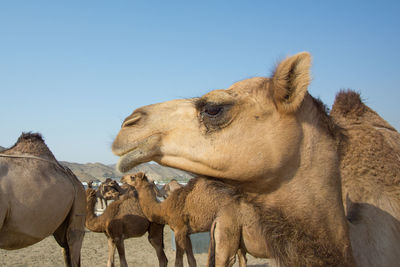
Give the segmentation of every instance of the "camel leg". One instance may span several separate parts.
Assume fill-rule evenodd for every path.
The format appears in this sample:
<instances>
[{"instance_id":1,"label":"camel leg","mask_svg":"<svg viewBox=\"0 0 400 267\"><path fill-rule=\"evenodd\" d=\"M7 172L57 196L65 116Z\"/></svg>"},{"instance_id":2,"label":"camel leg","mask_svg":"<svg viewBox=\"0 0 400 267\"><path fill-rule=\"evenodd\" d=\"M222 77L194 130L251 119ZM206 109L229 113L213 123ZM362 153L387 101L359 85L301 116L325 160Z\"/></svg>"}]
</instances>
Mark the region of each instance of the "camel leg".
<instances>
[{"instance_id":1,"label":"camel leg","mask_svg":"<svg viewBox=\"0 0 400 267\"><path fill-rule=\"evenodd\" d=\"M62 247L64 260L66 266L69 267L71 266L71 260L69 248L67 241L66 234L66 223L64 222L53 234L54 237L58 244Z\"/></svg>"},{"instance_id":2,"label":"camel leg","mask_svg":"<svg viewBox=\"0 0 400 267\"><path fill-rule=\"evenodd\" d=\"M156 251L159 262L159 267L166 267L168 262L167 258L164 252L164 246L163 235L164 225L157 224L155 223L151 223L149 227L148 235L148 239L150 243L154 248Z\"/></svg>"},{"instance_id":3,"label":"camel leg","mask_svg":"<svg viewBox=\"0 0 400 267\"><path fill-rule=\"evenodd\" d=\"M77 185L75 200L73 205L69 216L66 237L68 245L70 258L71 258L71 267L77 267L81 266L80 262L81 258L81 250L84 236L85 232L86 204L86 198L85 193L81 184Z\"/></svg>"},{"instance_id":4,"label":"camel leg","mask_svg":"<svg viewBox=\"0 0 400 267\"><path fill-rule=\"evenodd\" d=\"M65 264L67 267L74 266L80 266L80 254L81 246L83 239L84 232L78 229L72 230L70 228L70 221L68 216L67 218L56 230L53 235L58 244L63 248L63 253Z\"/></svg>"},{"instance_id":5,"label":"camel leg","mask_svg":"<svg viewBox=\"0 0 400 267\"><path fill-rule=\"evenodd\" d=\"M71 258L71 266L76 267L74 266L79 267L81 258L80 260L81 251L84 235L85 234L84 230L76 229L69 229L67 233L67 240L69 249L69 253Z\"/></svg>"},{"instance_id":6,"label":"camel leg","mask_svg":"<svg viewBox=\"0 0 400 267\"><path fill-rule=\"evenodd\" d=\"M186 249L185 249L189 266L197 266L197 265L193 252L191 241L189 235L187 235L186 238Z\"/></svg>"},{"instance_id":7,"label":"camel leg","mask_svg":"<svg viewBox=\"0 0 400 267\"><path fill-rule=\"evenodd\" d=\"M247 266L247 262L246 253L244 249L240 248L239 248L237 252L238 257L239 261L239 267L245 267Z\"/></svg>"},{"instance_id":8,"label":"camel leg","mask_svg":"<svg viewBox=\"0 0 400 267\"><path fill-rule=\"evenodd\" d=\"M115 253L116 245L112 239L112 238L109 237L108 240L108 256L107 267L114 267L114 257Z\"/></svg>"},{"instance_id":9,"label":"camel leg","mask_svg":"<svg viewBox=\"0 0 400 267\"><path fill-rule=\"evenodd\" d=\"M176 251L175 267L183 267L183 257L186 247L186 240L187 232L185 231L180 231L182 232L175 231L175 235Z\"/></svg>"},{"instance_id":10,"label":"camel leg","mask_svg":"<svg viewBox=\"0 0 400 267\"><path fill-rule=\"evenodd\" d=\"M236 253L238 253L240 267L246 266L245 255L240 251L239 253L240 237L240 229L234 225L231 224L231 219L230 221L228 216L227 218L219 218L213 223L210 234L212 239L209 241L214 243L210 244L209 257L213 257L214 264L218 267L233 266L236 260Z\"/></svg>"},{"instance_id":11,"label":"camel leg","mask_svg":"<svg viewBox=\"0 0 400 267\"><path fill-rule=\"evenodd\" d=\"M123 267L128 267L128 266L125 255L124 241L123 238L118 238L115 242L118 251L120 262L120 266Z\"/></svg>"}]
</instances>

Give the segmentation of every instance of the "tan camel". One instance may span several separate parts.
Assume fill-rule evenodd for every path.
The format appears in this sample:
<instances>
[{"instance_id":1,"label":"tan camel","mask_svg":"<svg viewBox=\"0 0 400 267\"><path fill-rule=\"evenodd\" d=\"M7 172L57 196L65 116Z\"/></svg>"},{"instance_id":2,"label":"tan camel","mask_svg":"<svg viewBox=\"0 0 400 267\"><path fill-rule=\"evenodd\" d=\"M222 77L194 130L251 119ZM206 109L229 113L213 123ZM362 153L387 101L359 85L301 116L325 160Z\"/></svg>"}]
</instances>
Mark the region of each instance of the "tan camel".
<instances>
[{"instance_id":1,"label":"tan camel","mask_svg":"<svg viewBox=\"0 0 400 267\"><path fill-rule=\"evenodd\" d=\"M174 232L176 245L176 255L175 266L183 266L183 255L186 250L189 266L196 266L196 261L193 254L192 247L189 234L210 231L211 226L218 213L226 207L231 207L231 211L236 211L239 205L234 198L238 194L236 188L227 186L220 181L198 177L190 180L188 184L175 190L162 202L157 201L155 192L152 189L152 185L144 174L140 172L132 176L124 178L127 183L135 187L138 192L139 202L144 214L150 221L162 224L168 224ZM245 259L240 259L241 266L245 266ZM224 218L228 218L228 212L224 211ZM239 245L233 253L233 259L239 247ZM235 215L230 216L235 218Z\"/></svg>"},{"instance_id":2,"label":"tan camel","mask_svg":"<svg viewBox=\"0 0 400 267\"><path fill-rule=\"evenodd\" d=\"M322 103L307 93L310 77L311 55L304 52L285 59L279 64L271 78L252 78L238 82L225 90L215 90L200 98L169 101L139 108L126 118L113 144L113 152L120 157L119 169L125 171L140 163L153 160L161 164L199 174L218 178L235 185L252 196L253 200L261 206L264 231L270 254L280 263L287 266L302 265L346 266L368 262L370 266L396 266L399 261L394 259L400 255L399 243L387 238L388 244L380 239L367 245L362 243L366 239L360 236L360 232L376 235L368 231L376 231L390 235L397 230L386 224L376 225L362 229L368 217L358 216L357 208L351 208L350 224L344 214L340 173L340 166L344 168L344 161L339 162L342 152L338 152L338 144L343 144L343 134L338 126L327 113ZM395 137L398 133L389 129L379 129L383 141L392 144L386 147L393 155L389 168L374 180L364 180L364 173L357 174L357 170L349 170L349 180L354 179L353 188L347 183L343 183L344 192L350 191L368 195L363 188L367 187L370 191L379 192L384 183L395 184L399 175L390 174L392 168L398 170L398 142ZM349 169L360 164L368 172L373 172L374 166L363 165L363 155L348 155L351 159ZM380 209L378 203L372 203L370 208L376 211L377 221L383 220L385 212ZM385 166L386 157L370 155L378 166ZM393 248L388 251L392 255L380 254L382 248L389 247ZM382 195L379 201L390 198L389 193L381 191ZM397 212L399 197L391 203ZM394 186L392 195L399 195L399 190ZM359 144L365 138L353 136ZM353 223L356 218L364 223ZM344 177L346 170L342 169ZM277 235L281 238L271 238Z\"/></svg>"},{"instance_id":3,"label":"tan camel","mask_svg":"<svg viewBox=\"0 0 400 267\"><path fill-rule=\"evenodd\" d=\"M96 193L94 189L90 188L86 189L87 201L87 209L86 226L90 231L103 233L107 236L108 242L108 257L107 266L110 267L114 266L114 260L115 250L117 247L121 266L128 266L125 256L124 239L143 236L147 231L149 241L156 251L159 262L159 266L167 266L168 261L164 253L163 234L164 225L149 222L143 214L142 210L141 210L136 196L130 195L123 198L123 199L114 201L107 207L102 215L98 216L95 215L94 210L96 202Z\"/></svg>"},{"instance_id":4,"label":"tan camel","mask_svg":"<svg viewBox=\"0 0 400 267\"><path fill-rule=\"evenodd\" d=\"M72 172L58 163L56 159L44 142L41 134L23 133L14 146L0 153L0 248L9 250L22 248L32 245L53 234L57 242L63 249L66 266L80 266L80 251L84 235L85 211L85 194L83 186Z\"/></svg>"},{"instance_id":5,"label":"tan camel","mask_svg":"<svg viewBox=\"0 0 400 267\"><path fill-rule=\"evenodd\" d=\"M359 94L351 91L342 91L337 96L331 112L333 119L344 129L343 133L344 137L341 146L341 159L342 193L347 216L350 222L350 236L353 246L353 250L359 266L394 266L400 264L400 134L374 111L365 105L361 100Z\"/></svg>"}]
</instances>

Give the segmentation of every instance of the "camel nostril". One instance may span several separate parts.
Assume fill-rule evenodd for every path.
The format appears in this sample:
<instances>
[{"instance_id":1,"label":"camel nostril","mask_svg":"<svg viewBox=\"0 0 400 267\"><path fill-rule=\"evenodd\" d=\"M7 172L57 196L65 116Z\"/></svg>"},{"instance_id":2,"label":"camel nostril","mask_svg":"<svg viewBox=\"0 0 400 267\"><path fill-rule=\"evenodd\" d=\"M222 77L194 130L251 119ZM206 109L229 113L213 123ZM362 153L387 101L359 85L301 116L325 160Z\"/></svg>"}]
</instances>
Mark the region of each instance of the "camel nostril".
<instances>
[{"instance_id":1,"label":"camel nostril","mask_svg":"<svg viewBox=\"0 0 400 267\"><path fill-rule=\"evenodd\" d=\"M141 119L141 115L140 114L136 114L132 117L128 118L123 122L122 127L123 129L123 127L127 127L131 126L135 124Z\"/></svg>"}]
</instances>

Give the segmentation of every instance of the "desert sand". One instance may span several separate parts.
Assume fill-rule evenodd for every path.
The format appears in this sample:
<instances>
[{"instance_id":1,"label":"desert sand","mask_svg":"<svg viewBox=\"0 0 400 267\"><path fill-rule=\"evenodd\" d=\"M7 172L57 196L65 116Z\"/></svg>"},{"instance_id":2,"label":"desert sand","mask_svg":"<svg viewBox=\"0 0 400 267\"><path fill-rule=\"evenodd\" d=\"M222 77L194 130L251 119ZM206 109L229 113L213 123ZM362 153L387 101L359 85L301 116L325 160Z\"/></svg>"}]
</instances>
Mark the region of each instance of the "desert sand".
<instances>
[{"instance_id":1,"label":"desert sand","mask_svg":"<svg viewBox=\"0 0 400 267\"><path fill-rule=\"evenodd\" d=\"M52 236L50 236L38 243L29 247L23 249L10 251L0 249L0 266L27 267L27 266L44 267L65 266L63 260L62 251ZM84 238L81 254L81 263L83 267L88 266L98 267L107 266L107 240L104 234L87 231ZM133 238L125 240L126 257L129 266L158 266L158 261L154 250L147 240L147 234L139 238ZM171 230L167 225L164 230L164 234L165 252L168 259L168 266L174 266L175 258L175 252L172 248L171 237ZM248 255L248 266L256 267L268 266L268 259L257 259ZM206 266L207 260L207 253L195 254L198 266ZM116 266L119 266L119 259L116 251ZM185 267L188 266L185 254ZM234 266L239 266L236 262Z\"/></svg>"}]
</instances>

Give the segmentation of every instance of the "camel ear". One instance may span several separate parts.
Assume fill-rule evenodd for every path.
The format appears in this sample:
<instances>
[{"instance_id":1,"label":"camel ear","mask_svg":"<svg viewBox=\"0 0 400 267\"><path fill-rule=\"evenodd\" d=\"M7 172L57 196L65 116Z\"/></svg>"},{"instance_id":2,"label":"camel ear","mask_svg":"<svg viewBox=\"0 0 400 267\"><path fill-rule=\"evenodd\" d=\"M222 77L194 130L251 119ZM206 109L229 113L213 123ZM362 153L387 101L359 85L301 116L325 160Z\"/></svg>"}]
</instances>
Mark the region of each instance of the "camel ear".
<instances>
[{"instance_id":1,"label":"camel ear","mask_svg":"<svg viewBox=\"0 0 400 267\"><path fill-rule=\"evenodd\" d=\"M277 67L272 78L272 94L278 109L282 112L293 112L298 109L304 98L308 88L311 79L310 75L311 59L311 55L307 52L301 52L282 61Z\"/></svg>"}]
</instances>

